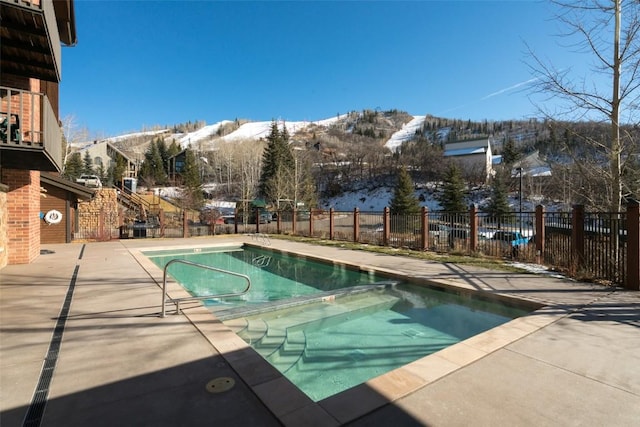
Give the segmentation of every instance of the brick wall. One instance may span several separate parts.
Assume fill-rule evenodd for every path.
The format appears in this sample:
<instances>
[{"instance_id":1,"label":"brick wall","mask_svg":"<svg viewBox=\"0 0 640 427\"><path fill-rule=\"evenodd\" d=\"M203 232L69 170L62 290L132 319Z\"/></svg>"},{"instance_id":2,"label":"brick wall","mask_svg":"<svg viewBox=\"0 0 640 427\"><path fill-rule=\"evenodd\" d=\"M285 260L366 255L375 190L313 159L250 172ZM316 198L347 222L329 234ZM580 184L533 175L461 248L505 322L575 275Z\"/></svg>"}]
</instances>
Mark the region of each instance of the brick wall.
<instances>
[{"instance_id":1,"label":"brick wall","mask_svg":"<svg viewBox=\"0 0 640 427\"><path fill-rule=\"evenodd\" d=\"M8 249L7 218L8 214L7 201L7 195L8 187L4 185L0 184L0 269L7 265L8 261Z\"/></svg>"},{"instance_id":2,"label":"brick wall","mask_svg":"<svg viewBox=\"0 0 640 427\"><path fill-rule=\"evenodd\" d=\"M40 171L2 169L2 176L0 182L8 186L6 206L7 206L7 249L8 264L24 264L32 262L40 253L40 220L39 216L40 210Z\"/></svg>"}]
</instances>

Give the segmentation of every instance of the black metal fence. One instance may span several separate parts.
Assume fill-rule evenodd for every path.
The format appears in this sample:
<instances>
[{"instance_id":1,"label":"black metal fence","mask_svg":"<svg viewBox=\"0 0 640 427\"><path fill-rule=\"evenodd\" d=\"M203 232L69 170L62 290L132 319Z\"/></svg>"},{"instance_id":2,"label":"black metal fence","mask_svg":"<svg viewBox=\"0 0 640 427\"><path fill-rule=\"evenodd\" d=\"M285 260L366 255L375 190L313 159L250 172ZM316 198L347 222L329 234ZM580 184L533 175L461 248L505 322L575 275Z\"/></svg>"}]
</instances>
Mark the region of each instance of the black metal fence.
<instances>
[{"instance_id":1,"label":"black metal fence","mask_svg":"<svg viewBox=\"0 0 640 427\"><path fill-rule=\"evenodd\" d=\"M98 240L126 238L192 237L225 234L252 234L256 233L292 235L418 250L504 258L516 261L542 264L554 267L580 279L604 281L638 290L640 255L640 217L638 206L634 204L625 212L606 213L596 212L585 212L583 207L577 206L570 212L546 212L541 205L533 212L520 212L497 216L478 211L473 205L467 212L445 212L424 210L415 214L391 214L388 208L381 212L318 210L304 213L289 211L277 212L269 219L258 216L252 218L236 214L232 217L217 218L209 223L202 223L196 212L161 213L144 221L121 226L119 230L78 230L75 237L89 239L93 236L99 236Z\"/></svg>"}]
</instances>

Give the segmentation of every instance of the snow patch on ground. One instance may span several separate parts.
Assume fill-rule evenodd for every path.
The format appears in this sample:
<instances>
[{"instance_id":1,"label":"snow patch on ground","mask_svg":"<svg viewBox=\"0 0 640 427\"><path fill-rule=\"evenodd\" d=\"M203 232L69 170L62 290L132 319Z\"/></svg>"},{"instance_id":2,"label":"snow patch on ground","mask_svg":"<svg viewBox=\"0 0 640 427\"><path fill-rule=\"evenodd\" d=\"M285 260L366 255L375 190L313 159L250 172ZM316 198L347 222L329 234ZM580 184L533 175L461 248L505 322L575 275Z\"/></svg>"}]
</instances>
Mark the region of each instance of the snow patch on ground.
<instances>
[{"instance_id":1,"label":"snow patch on ground","mask_svg":"<svg viewBox=\"0 0 640 427\"><path fill-rule=\"evenodd\" d=\"M554 278L559 278L563 279L567 278L567 277L555 271L549 270L549 268L545 266L537 264L529 264L517 262L509 262L507 264L516 268L522 269L534 274L543 275L547 275Z\"/></svg>"},{"instance_id":2,"label":"snow patch on ground","mask_svg":"<svg viewBox=\"0 0 640 427\"><path fill-rule=\"evenodd\" d=\"M363 212L382 212L385 207L390 207L391 201L393 197L394 189L389 187L381 187L371 190L365 190L346 192L342 195L325 200L320 202L323 209L333 208L338 211L351 211L357 208ZM416 199L421 197L425 200L419 204L425 206L430 210L440 210L440 205L426 190L415 190Z\"/></svg>"}]
</instances>

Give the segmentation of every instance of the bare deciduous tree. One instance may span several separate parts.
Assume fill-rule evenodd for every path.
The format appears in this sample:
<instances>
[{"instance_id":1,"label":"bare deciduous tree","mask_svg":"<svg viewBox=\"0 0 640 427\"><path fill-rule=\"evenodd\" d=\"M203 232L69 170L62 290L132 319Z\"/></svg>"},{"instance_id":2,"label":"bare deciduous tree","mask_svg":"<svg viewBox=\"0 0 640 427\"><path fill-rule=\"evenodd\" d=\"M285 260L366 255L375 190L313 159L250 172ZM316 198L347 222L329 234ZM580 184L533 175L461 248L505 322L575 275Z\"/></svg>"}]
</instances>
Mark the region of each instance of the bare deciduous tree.
<instances>
[{"instance_id":1,"label":"bare deciduous tree","mask_svg":"<svg viewBox=\"0 0 640 427\"><path fill-rule=\"evenodd\" d=\"M550 112L545 108L540 109L551 120L598 121L610 124L610 134L601 140L586 135L576 136L583 142L590 146L590 150L581 150L580 164L589 164L589 168L581 168L585 172L597 167L605 185L606 191L605 205L593 206L616 212L621 210L624 192L623 178L634 142L632 137L624 131L624 125L636 122L640 80L638 75L640 54L640 41L637 34L640 29L639 8L637 0L569 0L553 2L560 8L557 18L564 30L562 34L579 53L587 55L591 60L591 69L587 75L579 76L570 68L558 68L544 60L529 48L532 59L530 66L536 78L534 92L545 94L561 102L559 111ZM592 159L585 159L584 155L591 155Z\"/></svg>"},{"instance_id":2,"label":"bare deciduous tree","mask_svg":"<svg viewBox=\"0 0 640 427\"><path fill-rule=\"evenodd\" d=\"M78 127L77 120L74 115L68 115L61 119L61 126L64 137L63 144L63 151L64 155L63 162L63 169L66 164L69 156L71 153L71 144L80 142L87 141L89 137L89 133L87 129Z\"/></svg>"}]
</instances>

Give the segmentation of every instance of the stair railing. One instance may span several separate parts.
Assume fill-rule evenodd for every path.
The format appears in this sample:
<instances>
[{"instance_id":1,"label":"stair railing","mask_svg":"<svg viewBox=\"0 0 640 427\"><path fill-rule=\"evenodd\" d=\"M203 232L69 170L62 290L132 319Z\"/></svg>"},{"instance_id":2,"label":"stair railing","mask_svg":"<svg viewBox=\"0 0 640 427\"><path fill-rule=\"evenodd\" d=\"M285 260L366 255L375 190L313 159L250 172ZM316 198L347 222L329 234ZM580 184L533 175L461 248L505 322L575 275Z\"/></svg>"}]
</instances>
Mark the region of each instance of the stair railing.
<instances>
[{"instance_id":1,"label":"stair railing","mask_svg":"<svg viewBox=\"0 0 640 427\"><path fill-rule=\"evenodd\" d=\"M181 259L172 259L164 266L163 273L162 302L161 316L163 319L166 315L166 305L167 301L176 304L176 314L180 314L180 302L187 301L204 300L218 298L223 298L243 295L250 291L251 285L250 278L246 275L209 266ZM167 271L169 266L174 263L179 263L226 274L242 278L247 281L247 286L243 291L231 293L211 295L204 296L188 297L167 300L166 285L167 287Z\"/></svg>"}]
</instances>

